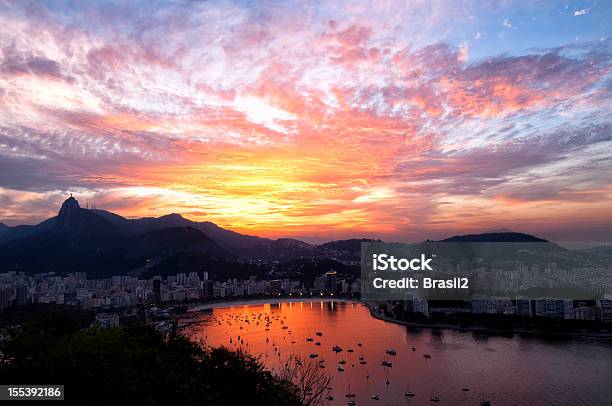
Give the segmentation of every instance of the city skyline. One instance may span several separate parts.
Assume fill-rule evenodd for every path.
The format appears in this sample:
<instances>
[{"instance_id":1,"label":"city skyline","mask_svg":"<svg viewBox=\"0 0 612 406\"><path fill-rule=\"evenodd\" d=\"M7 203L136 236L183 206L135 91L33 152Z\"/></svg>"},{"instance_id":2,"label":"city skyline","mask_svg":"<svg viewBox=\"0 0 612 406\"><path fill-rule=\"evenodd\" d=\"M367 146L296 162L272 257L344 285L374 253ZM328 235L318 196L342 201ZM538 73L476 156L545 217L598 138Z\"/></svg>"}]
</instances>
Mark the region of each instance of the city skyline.
<instances>
[{"instance_id":1,"label":"city skyline","mask_svg":"<svg viewBox=\"0 0 612 406\"><path fill-rule=\"evenodd\" d=\"M421 2L352 3L158 2L120 3L0 2L0 188L0 221L10 225L32 224L53 216L71 191L79 200L127 217L156 217L175 212L195 221L209 221L238 232L265 237L294 237L313 242L362 236L407 241L505 228L557 241L610 241L612 230L612 110L612 43L609 23L612 9L607 2L525 3Z\"/></svg>"}]
</instances>

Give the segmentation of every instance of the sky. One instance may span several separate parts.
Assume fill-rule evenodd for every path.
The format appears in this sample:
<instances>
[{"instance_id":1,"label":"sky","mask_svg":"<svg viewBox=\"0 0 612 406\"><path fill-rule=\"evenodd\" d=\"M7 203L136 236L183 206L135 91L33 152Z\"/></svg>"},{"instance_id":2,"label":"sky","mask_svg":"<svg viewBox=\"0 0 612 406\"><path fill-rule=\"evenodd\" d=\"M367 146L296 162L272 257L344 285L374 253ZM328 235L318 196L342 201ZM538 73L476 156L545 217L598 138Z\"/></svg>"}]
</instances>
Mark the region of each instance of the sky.
<instances>
[{"instance_id":1,"label":"sky","mask_svg":"<svg viewBox=\"0 0 612 406\"><path fill-rule=\"evenodd\" d=\"M612 241L612 1L314 1L292 2L254 1L0 1L0 221L10 225L37 223L56 214L62 201L72 192L83 206L91 205L129 217L155 217L175 212L196 221L211 221L235 231L267 237L297 237L310 242L364 236L404 242L500 229L527 232L557 241Z\"/></svg>"}]
</instances>

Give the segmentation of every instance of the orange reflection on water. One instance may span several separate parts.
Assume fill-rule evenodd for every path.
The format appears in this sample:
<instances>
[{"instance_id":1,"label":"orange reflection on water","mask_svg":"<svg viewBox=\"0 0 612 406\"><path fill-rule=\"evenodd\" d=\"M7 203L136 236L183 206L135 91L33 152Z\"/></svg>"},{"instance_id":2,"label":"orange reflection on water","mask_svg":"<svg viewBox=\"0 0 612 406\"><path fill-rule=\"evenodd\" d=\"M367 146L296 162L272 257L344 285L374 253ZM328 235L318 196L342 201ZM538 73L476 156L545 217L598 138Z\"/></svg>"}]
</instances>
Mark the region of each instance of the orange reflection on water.
<instances>
[{"instance_id":1,"label":"orange reflection on water","mask_svg":"<svg viewBox=\"0 0 612 406\"><path fill-rule=\"evenodd\" d=\"M374 319L364 305L358 303L310 301L302 302L250 305L209 310L196 315L200 322L190 326L188 332L195 341L208 345L241 348L258 357L272 371L279 369L289 355L295 354L308 358L310 354L317 354L312 360L325 366L324 370L332 377L332 404L347 404L345 394L350 391L356 394L357 404L381 404L414 405L429 404L432 393L441 398L441 405L471 404L478 405L485 397L495 405L541 404L544 398L548 404L605 404L612 395L607 379L612 375L612 345L594 341L549 341L537 338L487 336L482 334L446 330L416 329ZM406 391L416 392L414 398L405 397ZM392 361L392 367L383 367L382 361ZM375 394L381 395L379 403L370 397ZM341 346L342 352L333 352L333 346ZM395 350L397 355L387 355L389 349Z\"/></svg>"}]
</instances>

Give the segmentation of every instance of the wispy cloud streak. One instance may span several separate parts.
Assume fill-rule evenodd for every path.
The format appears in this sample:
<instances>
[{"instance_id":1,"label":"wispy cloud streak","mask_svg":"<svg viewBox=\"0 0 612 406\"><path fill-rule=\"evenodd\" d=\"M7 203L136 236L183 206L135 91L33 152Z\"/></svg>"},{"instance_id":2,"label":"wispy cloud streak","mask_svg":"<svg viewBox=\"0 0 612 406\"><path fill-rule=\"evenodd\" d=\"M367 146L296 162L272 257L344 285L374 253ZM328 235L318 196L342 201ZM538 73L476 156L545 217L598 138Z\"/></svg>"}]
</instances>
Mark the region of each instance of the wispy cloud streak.
<instances>
[{"instance_id":1,"label":"wispy cloud streak","mask_svg":"<svg viewBox=\"0 0 612 406\"><path fill-rule=\"evenodd\" d=\"M483 7L472 3L391 2L373 5L319 2L275 5L222 2L137 2L121 4L96 2L75 4L7 2L0 4L0 214L0 218L12 224L37 221L52 213L65 192L72 191L128 216L159 215L177 211L199 220L207 219L235 229L270 236L291 235L315 238L371 235L397 239L423 238L490 228L524 228L529 221L535 232L561 239L585 239L589 224L594 226L593 239L604 238L601 223L611 224L612 170L612 122L612 43L609 33L571 26L586 18L607 18L606 10L555 11L554 2L533 10L541 18L566 18L569 31L579 30L585 40L554 43L544 39L514 5ZM526 44L511 38L532 31ZM462 23L449 30L450 21Z\"/></svg>"}]
</instances>

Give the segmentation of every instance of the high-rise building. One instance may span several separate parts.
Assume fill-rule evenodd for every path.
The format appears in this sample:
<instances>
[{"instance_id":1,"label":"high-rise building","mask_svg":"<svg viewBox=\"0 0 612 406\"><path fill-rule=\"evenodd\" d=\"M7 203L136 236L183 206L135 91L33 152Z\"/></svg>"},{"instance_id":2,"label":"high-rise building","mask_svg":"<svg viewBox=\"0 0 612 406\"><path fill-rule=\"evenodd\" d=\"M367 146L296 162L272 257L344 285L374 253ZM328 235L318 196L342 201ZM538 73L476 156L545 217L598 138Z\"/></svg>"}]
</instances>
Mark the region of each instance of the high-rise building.
<instances>
[{"instance_id":1,"label":"high-rise building","mask_svg":"<svg viewBox=\"0 0 612 406\"><path fill-rule=\"evenodd\" d=\"M10 291L7 289L0 289L0 313L4 311L5 309L9 307L10 303Z\"/></svg>"},{"instance_id":2,"label":"high-rise building","mask_svg":"<svg viewBox=\"0 0 612 406\"><path fill-rule=\"evenodd\" d=\"M472 299L471 300L471 309L472 313L480 314L481 313L487 313L488 311L488 297L484 295L473 295Z\"/></svg>"},{"instance_id":3,"label":"high-rise building","mask_svg":"<svg viewBox=\"0 0 612 406\"><path fill-rule=\"evenodd\" d=\"M573 303L571 300L555 299L536 299L536 316L541 317L553 317L571 319L573 318Z\"/></svg>"},{"instance_id":4,"label":"high-rise building","mask_svg":"<svg viewBox=\"0 0 612 406\"><path fill-rule=\"evenodd\" d=\"M601 321L605 323L609 323L612 322L612 300L608 299L601 299L603 300L598 300L598 306L600 309L600 313Z\"/></svg>"},{"instance_id":5,"label":"high-rise building","mask_svg":"<svg viewBox=\"0 0 612 406\"><path fill-rule=\"evenodd\" d=\"M161 301L161 282L159 279L155 279L154 281L153 279L153 286L154 300L156 303L160 303Z\"/></svg>"},{"instance_id":6,"label":"high-rise building","mask_svg":"<svg viewBox=\"0 0 612 406\"><path fill-rule=\"evenodd\" d=\"M337 289L337 272L336 272L332 270L326 273L326 290L331 293L335 293Z\"/></svg>"},{"instance_id":7,"label":"high-rise building","mask_svg":"<svg viewBox=\"0 0 612 406\"><path fill-rule=\"evenodd\" d=\"M420 313L425 315L429 315L429 308L427 299L423 298L416 296L418 297L411 297L404 302L404 310L409 313Z\"/></svg>"},{"instance_id":8,"label":"high-rise building","mask_svg":"<svg viewBox=\"0 0 612 406\"><path fill-rule=\"evenodd\" d=\"M207 298L210 297L213 297L213 281L206 279L202 282L203 295Z\"/></svg>"},{"instance_id":9,"label":"high-rise building","mask_svg":"<svg viewBox=\"0 0 612 406\"><path fill-rule=\"evenodd\" d=\"M19 286L15 288L15 299L14 304L17 306L23 306L27 304L27 287L25 286Z\"/></svg>"},{"instance_id":10,"label":"high-rise building","mask_svg":"<svg viewBox=\"0 0 612 406\"><path fill-rule=\"evenodd\" d=\"M185 286L185 283L187 276L185 273L178 273L177 276L177 283L182 286Z\"/></svg>"},{"instance_id":11,"label":"high-rise building","mask_svg":"<svg viewBox=\"0 0 612 406\"><path fill-rule=\"evenodd\" d=\"M530 317L533 315L532 304L531 306L532 301L530 299L521 297L517 297L515 301L515 307L514 314L522 316L526 316Z\"/></svg>"},{"instance_id":12,"label":"high-rise building","mask_svg":"<svg viewBox=\"0 0 612 406\"><path fill-rule=\"evenodd\" d=\"M281 294L282 292L282 281L280 280L272 280L270 283L270 287L271 293L272 295L277 296Z\"/></svg>"}]
</instances>

